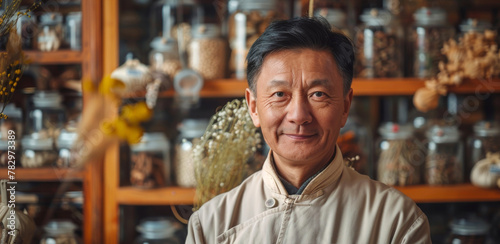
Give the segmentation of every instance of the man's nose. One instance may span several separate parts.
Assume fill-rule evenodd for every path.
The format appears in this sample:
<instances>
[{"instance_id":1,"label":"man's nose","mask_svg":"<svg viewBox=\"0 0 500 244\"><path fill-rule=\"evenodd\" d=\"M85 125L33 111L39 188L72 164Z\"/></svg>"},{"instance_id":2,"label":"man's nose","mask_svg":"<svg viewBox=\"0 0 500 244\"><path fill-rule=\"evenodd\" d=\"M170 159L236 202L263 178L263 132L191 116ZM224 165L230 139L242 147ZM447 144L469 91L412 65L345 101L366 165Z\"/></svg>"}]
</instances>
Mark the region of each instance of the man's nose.
<instances>
[{"instance_id":1,"label":"man's nose","mask_svg":"<svg viewBox=\"0 0 500 244\"><path fill-rule=\"evenodd\" d=\"M291 122L298 125L301 125L309 123L312 121L312 117L310 104L308 102L307 97L303 96L294 96L291 100L289 106L288 104L287 113L287 119Z\"/></svg>"}]
</instances>

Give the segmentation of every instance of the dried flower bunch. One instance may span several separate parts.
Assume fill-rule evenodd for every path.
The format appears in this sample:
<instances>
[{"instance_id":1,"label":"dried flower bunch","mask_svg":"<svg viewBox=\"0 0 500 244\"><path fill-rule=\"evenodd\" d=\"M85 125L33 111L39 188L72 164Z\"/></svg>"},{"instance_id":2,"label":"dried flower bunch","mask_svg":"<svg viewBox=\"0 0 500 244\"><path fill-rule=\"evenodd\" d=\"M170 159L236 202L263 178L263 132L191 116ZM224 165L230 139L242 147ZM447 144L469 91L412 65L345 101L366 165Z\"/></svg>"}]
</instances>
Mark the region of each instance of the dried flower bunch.
<instances>
[{"instance_id":1,"label":"dried flower bunch","mask_svg":"<svg viewBox=\"0 0 500 244\"><path fill-rule=\"evenodd\" d=\"M212 117L204 134L194 146L193 155L195 166L195 174L197 182L195 209L198 209L203 204L212 198L219 194L230 190L238 185L244 179L248 165L248 161L261 146L261 136L257 129L253 124L245 101L237 99L228 103Z\"/></svg>"},{"instance_id":2,"label":"dried flower bunch","mask_svg":"<svg viewBox=\"0 0 500 244\"><path fill-rule=\"evenodd\" d=\"M426 81L426 86L416 91L413 102L417 109L424 112L434 109L438 106L439 95L446 95L449 86L456 85L460 85L464 79L489 79L500 75L500 54L495 40L498 33L488 30L483 33L469 32L459 39L458 43L452 39L445 43L441 51L447 58L447 63L443 62L439 62L439 72L436 77Z\"/></svg>"},{"instance_id":3,"label":"dried flower bunch","mask_svg":"<svg viewBox=\"0 0 500 244\"><path fill-rule=\"evenodd\" d=\"M32 17L28 15L29 11L32 11L40 5L40 2L35 3L28 9L24 11L18 11L21 0L15 0L3 8L6 10L0 17L0 36L9 34L6 51L0 53L0 101L3 105L0 111L0 118L7 118L7 115L3 114L4 109L10 101L23 73L24 67L27 63L27 61L22 50L21 40L14 27L19 16L24 15ZM4 1L0 0L0 8L3 4Z\"/></svg>"}]
</instances>

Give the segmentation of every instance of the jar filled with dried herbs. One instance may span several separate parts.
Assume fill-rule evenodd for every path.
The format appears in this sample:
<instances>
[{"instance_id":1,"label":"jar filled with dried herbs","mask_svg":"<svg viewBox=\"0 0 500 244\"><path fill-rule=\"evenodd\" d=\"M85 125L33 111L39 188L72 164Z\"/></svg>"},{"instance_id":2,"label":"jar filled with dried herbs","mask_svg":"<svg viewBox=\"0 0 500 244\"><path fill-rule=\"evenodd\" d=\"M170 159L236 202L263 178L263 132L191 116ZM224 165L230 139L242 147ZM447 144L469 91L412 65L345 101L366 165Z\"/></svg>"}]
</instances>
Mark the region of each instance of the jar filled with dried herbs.
<instances>
[{"instance_id":1,"label":"jar filled with dried herbs","mask_svg":"<svg viewBox=\"0 0 500 244\"><path fill-rule=\"evenodd\" d=\"M193 157L193 153L194 145L203 135L208 125L209 121L208 119L199 119L189 118L184 120L179 124L178 129L180 133L176 142L175 147L175 155L174 160L175 176L177 185L183 187L195 187L196 185L195 170Z\"/></svg>"},{"instance_id":2,"label":"jar filled with dried herbs","mask_svg":"<svg viewBox=\"0 0 500 244\"><path fill-rule=\"evenodd\" d=\"M487 153L500 153L500 123L493 121L480 121L475 124L473 128L474 133L468 140L468 152L467 169L469 173L477 162L486 158Z\"/></svg>"},{"instance_id":3,"label":"jar filled with dried herbs","mask_svg":"<svg viewBox=\"0 0 500 244\"><path fill-rule=\"evenodd\" d=\"M315 11L315 16L321 16L325 18L331 26L333 32L334 31L339 32L351 38L352 38L351 28L348 27L347 22L347 16L342 10L334 8L329 8L325 7L323 8L319 8L319 9Z\"/></svg>"},{"instance_id":4,"label":"jar filled with dried herbs","mask_svg":"<svg viewBox=\"0 0 500 244\"><path fill-rule=\"evenodd\" d=\"M464 178L463 165L463 144L460 139L460 134L457 126L447 125L436 125L431 127L427 132L428 144L425 171L425 183L432 185L442 185L462 183Z\"/></svg>"},{"instance_id":5,"label":"jar filled with dried herbs","mask_svg":"<svg viewBox=\"0 0 500 244\"><path fill-rule=\"evenodd\" d=\"M55 165L58 155L54 147L53 138L48 138L41 135L37 133L34 133L29 136L24 136L22 139L22 144L21 165L25 168L32 168L49 167Z\"/></svg>"},{"instance_id":6,"label":"jar filled with dried herbs","mask_svg":"<svg viewBox=\"0 0 500 244\"><path fill-rule=\"evenodd\" d=\"M76 159L76 155L71 151L72 147L76 140L78 135L75 131L72 131L62 130L59 135L59 136L57 140L57 144L58 158L56 162L56 166L61 167L74 167L75 165Z\"/></svg>"},{"instance_id":7,"label":"jar filled with dried herbs","mask_svg":"<svg viewBox=\"0 0 500 244\"><path fill-rule=\"evenodd\" d=\"M246 58L248 50L257 39L265 30L272 21L282 19L287 19L290 14L287 14L287 7L285 1L275 0L255 0L251 1L235 0L230 0L228 3L228 11L230 15L228 21L228 38L231 51L229 66L231 77L239 79L246 79Z\"/></svg>"},{"instance_id":8,"label":"jar filled with dried herbs","mask_svg":"<svg viewBox=\"0 0 500 244\"><path fill-rule=\"evenodd\" d=\"M27 50L33 49L34 47L34 40L37 30L36 20L36 16L33 15L33 12L29 11L28 10L24 8L19 11L22 12L26 11L27 11L27 13L26 15L20 15L18 21L17 19L16 27L18 35L21 37L21 43L22 49Z\"/></svg>"},{"instance_id":9,"label":"jar filled with dried herbs","mask_svg":"<svg viewBox=\"0 0 500 244\"><path fill-rule=\"evenodd\" d=\"M43 14L40 19L37 41L38 49L42 51L54 51L59 49L63 40L63 17L60 13L54 12L49 12Z\"/></svg>"},{"instance_id":10,"label":"jar filled with dried herbs","mask_svg":"<svg viewBox=\"0 0 500 244\"><path fill-rule=\"evenodd\" d=\"M37 138L45 138L50 137L54 140L57 140L60 131L66 123L66 111L62 103L62 96L56 91L36 91L32 98L32 103L29 107L26 121L26 125L24 129L26 134L29 135L33 133L37 133Z\"/></svg>"},{"instance_id":11,"label":"jar filled with dried herbs","mask_svg":"<svg viewBox=\"0 0 500 244\"><path fill-rule=\"evenodd\" d=\"M216 79L221 79L225 77L227 63L227 59L226 55L227 51L227 41L220 36L220 27L215 24L200 24L202 25L193 26L191 44L190 42L188 51L189 57L189 67L199 73L205 80Z\"/></svg>"},{"instance_id":12,"label":"jar filled with dried herbs","mask_svg":"<svg viewBox=\"0 0 500 244\"><path fill-rule=\"evenodd\" d=\"M403 48L403 30L397 19L393 17L389 11L382 9L369 9L364 11L360 18L363 23L358 29L356 36L356 45L358 49L356 64L356 76L366 78L393 77L401 77L403 73L404 62L402 58Z\"/></svg>"},{"instance_id":13,"label":"jar filled with dried herbs","mask_svg":"<svg viewBox=\"0 0 500 244\"><path fill-rule=\"evenodd\" d=\"M424 158L424 152L420 150L413 136L413 127L410 125L401 125L389 122L382 125L378 128L381 137L378 143L377 152L377 176L378 181L382 182L388 185L396 185L401 186L417 184L421 182L421 170Z\"/></svg>"},{"instance_id":14,"label":"jar filled with dried herbs","mask_svg":"<svg viewBox=\"0 0 500 244\"><path fill-rule=\"evenodd\" d=\"M446 11L439 8L428 8L424 7L417 10L414 14L415 23L411 29L409 39L409 50L413 57L411 59L410 65L413 77L426 78L435 76L439 71L439 62L444 61L445 57L441 52L444 43L455 36L454 27L448 24Z\"/></svg>"},{"instance_id":15,"label":"jar filled with dried herbs","mask_svg":"<svg viewBox=\"0 0 500 244\"><path fill-rule=\"evenodd\" d=\"M178 45L176 40L170 38L156 37L150 44L152 49L149 54L150 69L153 71L158 71L163 73L167 75L172 79L182 67L181 61L179 55Z\"/></svg>"},{"instance_id":16,"label":"jar filled with dried herbs","mask_svg":"<svg viewBox=\"0 0 500 244\"><path fill-rule=\"evenodd\" d=\"M474 215L465 217L453 219L450 224L451 232L446 240L446 244L482 244L486 243L488 232L490 228L489 224L484 220Z\"/></svg>"},{"instance_id":17,"label":"jar filled with dried herbs","mask_svg":"<svg viewBox=\"0 0 500 244\"><path fill-rule=\"evenodd\" d=\"M139 143L131 146L131 164L130 181L132 186L143 188L153 188L171 185L170 143L163 133L145 133Z\"/></svg>"}]
</instances>

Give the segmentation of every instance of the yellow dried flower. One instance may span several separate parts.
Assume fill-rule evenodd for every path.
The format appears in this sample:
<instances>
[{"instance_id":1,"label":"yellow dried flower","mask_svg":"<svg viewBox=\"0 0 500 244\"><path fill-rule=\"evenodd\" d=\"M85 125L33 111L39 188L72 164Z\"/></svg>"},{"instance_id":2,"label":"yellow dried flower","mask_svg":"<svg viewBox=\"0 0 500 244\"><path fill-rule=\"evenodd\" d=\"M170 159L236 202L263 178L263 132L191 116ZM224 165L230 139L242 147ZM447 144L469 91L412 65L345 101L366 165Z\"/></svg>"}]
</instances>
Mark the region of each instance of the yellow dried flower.
<instances>
[{"instance_id":1,"label":"yellow dried flower","mask_svg":"<svg viewBox=\"0 0 500 244\"><path fill-rule=\"evenodd\" d=\"M123 106L121 115L120 116L130 123L135 124L141 123L141 122L149 120L152 117L153 113L151 109L149 109L149 108L145 102L140 102L135 104L131 104Z\"/></svg>"}]
</instances>

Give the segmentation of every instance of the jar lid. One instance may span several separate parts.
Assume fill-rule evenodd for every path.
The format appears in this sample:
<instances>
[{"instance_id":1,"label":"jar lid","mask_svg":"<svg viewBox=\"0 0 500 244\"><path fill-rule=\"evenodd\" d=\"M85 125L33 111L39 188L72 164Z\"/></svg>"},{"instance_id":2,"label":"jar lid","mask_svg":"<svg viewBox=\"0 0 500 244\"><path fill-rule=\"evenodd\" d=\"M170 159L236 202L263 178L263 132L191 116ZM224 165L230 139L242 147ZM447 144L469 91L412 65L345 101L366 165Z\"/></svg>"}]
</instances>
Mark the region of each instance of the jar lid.
<instances>
[{"instance_id":1,"label":"jar lid","mask_svg":"<svg viewBox=\"0 0 500 244\"><path fill-rule=\"evenodd\" d=\"M342 11L338 9L328 8L321 8L317 10L316 10L314 14L316 16L321 16L325 18L330 24L331 25L337 27L345 26L346 16L346 14Z\"/></svg>"},{"instance_id":2,"label":"jar lid","mask_svg":"<svg viewBox=\"0 0 500 244\"><path fill-rule=\"evenodd\" d=\"M75 132L71 132L64 129L62 129L58 137L57 143L57 147L60 148L71 148L76 140L78 136L79 135Z\"/></svg>"},{"instance_id":3,"label":"jar lid","mask_svg":"<svg viewBox=\"0 0 500 244\"><path fill-rule=\"evenodd\" d=\"M251 1L239 1L238 8L238 9L243 10L272 10L276 9L277 5L277 1L275 0L255 0Z\"/></svg>"},{"instance_id":4,"label":"jar lid","mask_svg":"<svg viewBox=\"0 0 500 244\"><path fill-rule=\"evenodd\" d=\"M47 233L56 234L73 234L74 231L77 227L74 223L69 220L66 220L63 219L59 220L52 220L47 223L43 228Z\"/></svg>"},{"instance_id":5,"label":"jar lid","mask_svg":"<svg viewBox=\"0 0 500 244\"><path fill-rule=\"evenodd\" d=\"M77 11L73 12L69 12L66 17L67 19L71 19L76 18L81 19L82 17L82 12L80 11Z\"/></svg>"},{"instance_id":6,"label":"jar lid","mask_svg":"<svg viewBox=\"0 0 500 244\"><path fill-rule=\"evenodd\" d=\"M429 25L433 26L444 25L446 24L447 14L443 9L439 8L431 8L423 7L414 12L414 16L413 14L416 24L421 25Z\"/></svg>"},{"instance_id":7,"label":"jar lid","mask_svg":"<svg viewBox=\"0 0 500 244\"><path fill-rule=\"evenodd\" d=\"M23 149L40 150L52 150L53 148L53 139L49 137L50 138L40 138L38 134L39 133L32 133L31 135L22 137L22 141Z\"/></svg>"},{"instance_id":8,"label":"jar lid","mask_svg":"<svg viewBox=\"0 0 500 244\"><path fill-rule=\"evenodd\" d=\"M134 152L143 151L168 151L170 146L166 136L162 133L145 133L142 137L140 142L131 146L131 150Z\"/></svg>"},{"instance_id":9,"label":"jar lid","mask_svg":"<svg viewBox=\"0 0 500 244\"><path fill-rule=\"evenodd\" d=\"M477 122L474 126L473 129L476 134L480 136L500 136L500 123L499 123L495 121L479 121L481 122Z\"/></svg>"},{"instance_id":10,"label":"jar lid","mask_svg":"<svg viewBox=\"0 0 500 244\"><path fill-rule=\"evenodd\" d=\"M452 231L454 234L463 235L480 235L485 234L489 231L489 226L487 222L477 217L472 216L472 217L463 218L455 219L451 222L450 227Z\"/></svg>"},{"instance_id":11,"label":"jar lid","mask_svg":"<svg viewBox=\"0 0 500 244\"><path fill-rule=\"evenodd\" d=\"M34 95L33 96L33 100L35 107L52 108L58 108L61 106L62 96L56 91L36 91Z\"/></svg>"},{"instance_id":12,"label":"jar lid","mask_svg":"<svg viewBox=\"0 0 500 244\"><path fill-rule=\"evenodd\" d=\"M460 25L459 27L461 32L464 33L472 31L480 32L484 32L486 30L490 30L492 27L491 23L481 20L469 18L469 19L464 20Z\"/></svg>"},{"instance_id":13,"label":"jar lid","mask_svg":"<svg viewBox=\"0 0 500 244\"><path fill-rule=\"evenodd\" d=\"M203 85L203 78L196 71L189 69L183 69L177 73L174 78L174 88L177 93L181 96L186 97L197 97Z\"/></svg>"},{"instance_id":14,"label":"jar lid","mask_svg":"<svg viewBox=\"0 0 500 244\"><path fill-rule=\"evenodd\" d=\"M178 128L181 133L182 138L183 137L190 138L197 138L203 136L206 130L209 123L209 119L186 119L182 121L182 123L178 125Z\"/></svg>"},{"instance_id":15,"label":"jar lid","mask_svg":"<svg viewBox=\"0 0 500 244\"><path fill-rule=\"evenodd\" d=\"M12 118L21 119L22 117L22 110L14 105L15 104L10 103L6 105L3 111L3 115L4 114L8 116L8 118ZM2 103L0 103L0 107L3 107L4 104Z\"/></svg>"},{"instance_id":16,"label":"jar lid","mask_svg":"<svg viewBox=\"0 0 500 244\"><path fill-rule=\"evenodd\" d=\"M372 8L374 9L365 9L363 13L360 17L362 21L366 24L370 26L385 26L389 24L393 17L391 13L387 10L383 9Z\"/></svg>"},{"instance_id":17,"label":"jar lid","mask_svg":"<svg viewBox=\"0 0 500 244\"><path fill-rule=\"evenodd\" d=\"M192 34L194 38L210 38L219 37L220 33L220 28L218 25L214 24L199 24L192 27Z\"/></svg>"},{"instance_id":18,"label":"jar lid","mask_svg":"<svg viewBox=\"0 0 500 244\"><path fill-rule=\"evenodd\" d=\"M426 134L428 138L432 141L439 143L458 142L459 140L460 134L458 128L455 126L448 125L446 126L434 125L428 130Z\"/></svg>"},{"instance_id":19,"label":"jar lid","mask_svg":"<svg viewBox=\"0 0 500 244\"><path fill-rule=\"evenodd\" d=\"M413 130L414 130L412 126L408 124L401 125L396 123L388 122L386 122L380 126L378 130L382 137L389 139L407 139L413 136Z\"/></svg>"},{"instance_id":20,"label":"jar lid","mask_svg":"<svg viewBox=\"0 0 500 244\"><path fill-rule=\"evenodd\" d=\"M63 17L61 13L55 12L48 12L43 14L42 14L40 19L42 24L58 24L63 22Z\"/></svg>"},{"instance_id":21,"label":"jar lid","mask_svg":"<svg viewBox=\"0 0 500 244\"><path fill-rule=\"evenodd\" d=\"M172 39L166 39L162 37L156 37L151 41L150 46L150 47L154 50L162 52L168 52L177 53L178 51L178 45L176 40L171 38Z\"/></svg>"},{"instance_id":22,"label":"jar lid","mask_svg":"<svg viewBox=\"0 0 500 244\"><path fill-rule=\"evenodd\" d=\"M140 221L140 224L136 227L137 231L141 232L145 237L155 239L172 237L175 231L175 229L172 224L172 223L168 218L164 217L150 217L144 219Z\"/></svg>"}]
</instances>

